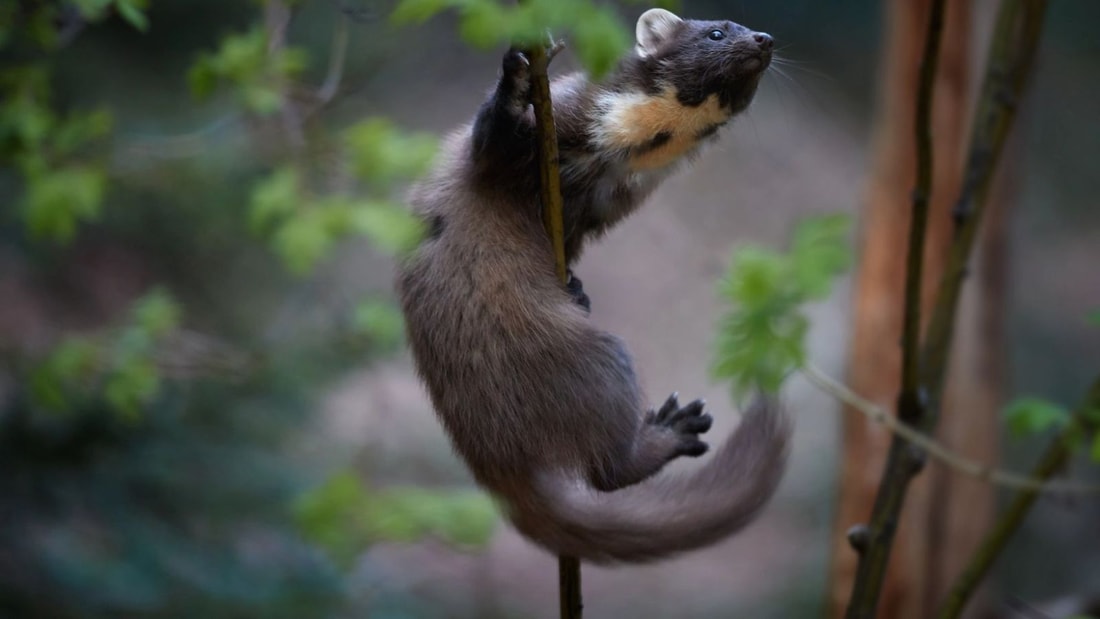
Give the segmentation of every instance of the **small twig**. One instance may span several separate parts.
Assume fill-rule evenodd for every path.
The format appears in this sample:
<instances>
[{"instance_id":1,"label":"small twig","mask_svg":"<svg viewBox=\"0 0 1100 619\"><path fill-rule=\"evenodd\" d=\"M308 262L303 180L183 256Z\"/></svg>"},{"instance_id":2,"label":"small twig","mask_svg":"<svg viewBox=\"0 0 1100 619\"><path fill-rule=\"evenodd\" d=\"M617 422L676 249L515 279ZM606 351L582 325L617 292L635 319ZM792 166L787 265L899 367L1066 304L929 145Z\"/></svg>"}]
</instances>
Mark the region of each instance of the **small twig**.
<instances>
[{"instance_id":1,"label":"small twig","mask_svg":"<svg viewBox=\"0 0 1100 619\"><path fill-rule=\"evenodd\" d=\"M330 53L328 72L322 85L318 90L316 96L319 105L326 105L331 101L338 91L342 81L346 60L349 37L348 17L341 14L338 18Z\"/></svg>"},{"instance_id":2,"label":"small twig","mask_svg":"<svg viewBox=\"0 0 1100 619\"><path fill-rule=\"evenodd\" d=\"M268 55L273 55L281 51L286 45L286 33L293 15L293 11L289 4L281 0L268 0L264 6L264 22L268 40ZM293 151L300 154L306 146L306 140L303 128L303 118L298 105L289 95L289 86L283 82L280 86L283 103L280 110L283 128Z\"/></svg>"},{"instance_id":3,"label":"small twig","mask_svg":"<svg viewBox=\"0 0 1100 619\"><path fill-rule=\"evenodd\" d=\"M912 206L907 253L903 316L901 393L898 404L898 414L901 419L911 421L919 418L923 413L926 403L922 393L918 372L920 345L921 309L923 280L924 252L929 215L929 207L933 182L932 112L934 88L943 29L945 0L936 0L931 7L920 68L915 122L916 166L915 188L911 196Z\"/></svg>"},{"instance_id":4,"label":"small twig","mask_svg":"<svg viewBox=\"0 0 1100 619\"><path fill-rule=\"evenodd\" d=\"M933 0L930 9L920 69L917 97L915 128L917 166L906 268L902 346L902 365L901 388L897 406L898 418L912 423L923 417L929 400L919 372L921 319L920 309L923 280L923 257L929 210L929 201L932 188L933 158L931 119L936 72L943 29L946 0ZM855 581L846 615L848 619L869 619L874 616L882 588L897 527L897 521L906 493L908 482L920 469L920 459L900 436L895 435L880 484L869 525L868 543L864 552L860 553Z\"/></svg>"},{"instance_id":5,"label":"small twig","mask_svg":"<svg viewBox=\"0 0 1100 619\"><path fill-rule=\"evenodd\" d=\"M1100 494L1100 486L1083 482L1054 480L1036 476L1029 476L994 468L988 465L965 458L946 446L895 417L886 410L852 391L844 384L829 376L812 364L806 364L802 369L803 375L813 384L871 420L886 427L890 432L921 448L934 458L953 469L999 487L1055 494Z\"/></svg>"},{"instance_id":6,"label":"small twig","mask_svg":"<svg viewBox=\"0 0 1100 619\"><path fill-rule=\"evenodd\" d=\"M1038 489L1030 488L1019 492L974 553L970 561L950 590L937 616L940 619L955 619L961 614L972 594L1002 550L1009 539L1020 525L1039 494ZM1048 447L1032 473L1035 478L1046 480L1063 468L1080 439L1082 431L1096 431L1095 423L1091 422L1088 411L1100 407L1100 377L1092 385L1082 405L1068 426L1064 428Z\"/></svg>"}]
</instances>

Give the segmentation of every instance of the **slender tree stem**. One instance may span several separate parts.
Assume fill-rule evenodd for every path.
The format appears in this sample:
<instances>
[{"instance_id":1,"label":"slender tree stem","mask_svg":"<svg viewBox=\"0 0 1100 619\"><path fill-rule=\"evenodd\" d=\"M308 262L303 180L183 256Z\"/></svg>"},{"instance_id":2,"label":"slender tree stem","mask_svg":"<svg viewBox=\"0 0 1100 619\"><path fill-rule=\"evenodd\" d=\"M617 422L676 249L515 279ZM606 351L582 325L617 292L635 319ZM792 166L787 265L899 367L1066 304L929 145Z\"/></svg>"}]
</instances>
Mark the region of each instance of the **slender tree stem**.
<instances>
[{"instance_id":1,"label":"slender tree stem","mask_svg":"<svg viewBox=\"0 0 1100 619\"><path fill-rule=\"evenodd\" d=\"M931 116L936 73L943 28L946 0L933 0L929 15L919 77L915 126L917 168L907 257L902 342L902 387L898 402L898 418L910 423L920 419L927 403L927 397L919 381L919 344L921 320L920 311L923 270L923 256L932 185L933 163ZM846 616L850 619L868 619L874 615L882 588L908 480L919 470L906 455L912 448L906 441L895 435L873 509L866 546L860 554L854 587Z\"/></svg>"},{"instance_id":2,"label":"slender tree stem","mask_svg":"<svg viewBox=\"0 0 1100 619\"><path fill-rule=\"evenodd\" d=\"M1011 537L1020 525L1039 494L1039 489L1027 489L1018 492L1007 509L1000 517L974 553L969 563L953 585L937 615L938 619L955 619L959 617L973 593ZM1096 425L1090 419L1090 411L1100 407L1100 377L1093 382L1083 405L1066 428L1062 430L1047 449L1032 473L1033 477L1046 480L1064 467L1084 431L1096 431Z\"/></svg>"},{"instance_id":3,"label":"slender tree stem","mask_svg":"<svg viewBox=\"0 0 1100 619\"><path fill-rule=\"evenodd\" d=\"M527 51L531 64L531 91L536 123L536 131L539 150L540 192L544 224L550 237L554 251L556 274L564 284L567 280L567 269L564 246L563 205L560 187L559 157L556 131L553 114L548 75L549 62L560 47L552 43L550 50L540 45L533 46ZM560 615L562 619L580 619L582 615L581 576L579 560L575 557L559 556L559 581Z\"/></svg>"},{"instance_id":4,"label":"slender tree stem","mask_svg":"<svg viewBox=\"0 0 1100 619\"><path fill-rule=\"evenodd\" d=\"M552 107L548 74L549 61L558 48L552 47L549 54L544 46L533 46L528 53L531 64L531 90L536 122L536 131L539 150L540 188L544 224L551 239L554 252L556 271L563 284L567 279L567 269L564 246L563 205L560 186L559 157L556 130Z\"/></svg>"},{"instance_id":5,"label":"slender tree stem","mask_svg":"<svg viewBox=\"0 0 1100 619\"><path fill-rule=\"evenodd\" d=\"M925 387L938 396L942 391L953 334L954 319L962 286L968 270L968 260L990 193L995 169L1014 122L1018 105L1031 72L1044 21L1047 0L1004 0L999 13L987 62L986 73L973 123L963 187L953 213L956 223L955 238L950 249L946 268L940 284L936 303L928 325L922 357L922 371ZM938 407L932 406L933 422Z\"/></svg>"},{"instance_id":6,"label":"slender tree stem","mask_svg":"<svg viewBox=\"0 0 1100 619\"><path fill-rule=\"evenodd\" d=\"M561 619L581 619L583 608L581 591L580 568L579 560L574 557L562 556L558 558L559 572L559 593L560 615Z\"/></svg>"},{"instance_id":7,"label":"slender tree stem","mask_svg":"<svg viewBox=\"0 0 1100 619\"><path fill-rule=\"evenodd\" d=\"M907 255L902 338L902 388L899 403L899 416L905 420L916 420L923 411L918 372L918 359L920 347L921 308L923 279L924 252L933 179L932 112L934 88L944 21L945 0L934 0L929 17L920 69L915 121L916 167L915 188L911 197L912 205Z\"/></svg>"},{"instance_id":8,"label":"slender tree stem","mask_svg":"<svg viewBox=\"0 0 1100 619\"><path fill-rule=\"evenodd\" d=\"M962 193L955 209L956 230L920 356L918 383L922 389L915 402L923 409L912 419L902 416L924 434L930 434L934 429L938 415L960 292L984 207L988 199L995 167L1014 120L1016 108L1029 75L1043 22L1047 0L1005 0L1000 9L983 87L975 117ZM894 436L874 506L865 549L861 554L854 588L846 616L850 619L870 619L874 615L900 514L909 483L922 467L925 455L923 451L903 438ZM932 94L921 89L922 98ZM900 406L906 406L904 394Z\"/></svg>"}]
</instances>

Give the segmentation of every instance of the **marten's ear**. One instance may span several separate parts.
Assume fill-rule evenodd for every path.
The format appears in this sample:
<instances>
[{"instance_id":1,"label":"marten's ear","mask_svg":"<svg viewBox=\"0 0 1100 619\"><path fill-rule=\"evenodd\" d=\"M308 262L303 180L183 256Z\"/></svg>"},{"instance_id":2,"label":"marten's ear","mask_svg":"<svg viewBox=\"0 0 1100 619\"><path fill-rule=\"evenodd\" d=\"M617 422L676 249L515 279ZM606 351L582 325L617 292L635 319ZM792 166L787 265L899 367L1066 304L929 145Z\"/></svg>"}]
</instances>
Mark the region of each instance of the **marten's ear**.
<instances>
[{"instance_id":1,"label":"marten's ear","mask_svg":"<svg viewBox=\"0 0 1100 619\"><path fill-rule=\"evenodd\" d=\"M637 22L636 31L636 51L639 56L645 57L653 54L664 41L671 37L677 27L683 20L676 15L666 10L658 8L653 8L642 14Z\"/></svg>"}]
</instances>

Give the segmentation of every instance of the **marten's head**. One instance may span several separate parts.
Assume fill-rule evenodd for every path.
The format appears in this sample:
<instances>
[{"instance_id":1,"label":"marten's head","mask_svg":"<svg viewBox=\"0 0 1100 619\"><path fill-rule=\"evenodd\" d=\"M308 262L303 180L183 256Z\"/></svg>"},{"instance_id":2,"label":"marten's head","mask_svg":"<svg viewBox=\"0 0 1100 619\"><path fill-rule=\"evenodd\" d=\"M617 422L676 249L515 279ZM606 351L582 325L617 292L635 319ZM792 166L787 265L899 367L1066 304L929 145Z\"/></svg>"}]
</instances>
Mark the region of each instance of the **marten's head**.
<instances>
[{"instance_id":1,"label":"marten's head","mask_svg":"<svg viewBox=\"0 0 1100 619\"><path fill-rule=\"evenodd\" d=\"M752 100L761 75L769 65L772 57L773 39L767 33L756 32L730 21L685 20L666 10L654 8L647 11L639 18L636 28L636 56L627 60L625 70L643 78L648 88L657 91L674 88L681 103L691 106L699 105L711 95L717 95L720 104L734 115L744 110Z\"/></svg>"}]
</instances>

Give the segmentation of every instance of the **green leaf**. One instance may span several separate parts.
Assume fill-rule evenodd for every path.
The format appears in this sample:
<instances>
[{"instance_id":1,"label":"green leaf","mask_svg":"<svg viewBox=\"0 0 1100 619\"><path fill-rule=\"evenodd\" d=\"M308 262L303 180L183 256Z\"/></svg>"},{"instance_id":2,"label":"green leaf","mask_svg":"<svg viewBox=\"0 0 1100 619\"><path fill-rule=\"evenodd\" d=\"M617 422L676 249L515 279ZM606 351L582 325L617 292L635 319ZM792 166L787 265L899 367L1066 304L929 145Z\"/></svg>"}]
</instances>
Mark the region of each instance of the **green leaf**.
<instances>
[{"instance_id":1,"label":"green leaf","mask_svg":"<svg viewBox=\"0 0 1100 619\"><path fill-rule=\"evenodd\" d=\"M480 546L487 542L491 536L496 519L496 513L491 501L483 493L430 491L418 488L391 488L373 494L362 515L370 540L412 542L429 535L438 537L453 545Z\"/></svg>"},{"instance_id":2,"label":"green leaf","mask_svg":"<svg viewBox=\"0 0 1100 619\"><path fill-rule=\"evenodd\" d=\"M142 32L146 32L149 26L148 19L144 12L147 7L147 0L116 0L116 7L121 17L131 24L134 28Z\"/></svg>"},{"instance_id":3,"label":"green leaf","mask_svg":"<svg viewBox=\"0 0 1100 619\"><path fill-rule=\"evenodd\" d=\"M421 221L404 208L393 204L377 202L365 202L356 208L352 214L352 223L356 231L367 236L369 240L381 250L399 255L415 249L424 236L424 227Z\"/></svg>"},{"instance_id":4,"label":"green leaf","mask_svg":"<svg viewBox=\"0 0 1100 619\"><path fill-rule=\"evenodd\" d=\"M106 11L115 0L73 0L73 3L84 18L90 21L97 21L102 18Z\"/></svg>"},{"instance_id":5,"label":"green leaf","mask_svg":"<svg viewBox=\"0 0 1100 619\"><path fill-rule=\"evenodd\" d=\"M304 50L297 48L284 48L269 52L267 32L262 28L256 27L247 32L226 37L215 52L200 55L188 72L188 80L191 91L196 98L201 99L212 93L221 82L230 85L242 104L251 112L262 115L270 114L282 106L287 80L302 72L308 64L308 56Z\"/></svg>"},{"instance_id":6,"label":"green leaf","mask_svg":"<svg viewBox=\"0 0 1100 619\"><path fill-rule=\"evenodd\" d=\"M810 325L802 310L803 304L828 294L833 280L849 265L849 251L847 243L848 216L824 216L807 219L796 228L791 251L787 254L747 246L735 253L726 276L719 286L719 294L730 306L719 323L711 371L715 378L731 381L735 398L742 399L753 390L777 391L788 374L805 364L805 338Z\"/></svg>"},{"instance_id":7,"label":"green leaf","mask_svg":"<svg viewBox=\"0 0 1100 619\"><path fill-rule=\"evenodd\" d=\"M249 226L253 233L266 234L293 214L301 200L297 170L288 166L279 169L255 185L251 195L249 213Z\"/></svg>"},{"instance_id":8,"label":"green leaf","mask_svg":"<svg viewBox=\"0 0 1100 619\"><path fill-rule=\"evenodd\" d=\"M48 410L59 412L69 409L69 398L66 392L74 385L85 383L93 377L98 368L100 355L96 344L87 338L79 337L71 337L61 342L51 353L31 374L31 394L36 404Z\"/></svg>"},{"instance_id":9,"label":"green leaf","mask_svg":"<svg viewBox=\"0 0 1100 619\"><path fill-rule=\"evenodd\" d=\"M1086 319L1088 323L1093 326L1100 327L1100 310L1094 310L1087 315Z\"/></svg>"},{"instance_id":10,"label":"green leaf","mask_svg":"<svg viewBox=\"0 0 1100 619\"><path fill-rule=\"evenodd\" d=\"M614 13L607 7L591 11L583 18L574 24L572 44L581 62L590 75L598 79L611 70L632 44L632 40Z\"/></svg>"},{"instance_id":11,"label":"green leaf","mask_svg":"<svg viewBox=\"0 0 1100 619\"><path fill-rule=\"evenodd\" d=\"M345 139L349 149L353 172L360 178L378 188L385 188L397 180L415 177L424 172L432 162L438 146L436 137L425 133L406 133L401 131L389 121L383 118L371 118L350 127L345 133Z\"/></svg>"},{"instance_id":12,"label":"green leaf","mask_svg":"<svg viewBox=\"0 0 1100 619\"><path fill-rule=\"evenodd\" d=\"M132 310L134 325L153 338L164 335L173 330L179 325L181 314L180 308L168 293L162 289L154 289L136 302Z\"/></svg>"},{"instance_id":13,"label":"green leaf","mask_svg":"<svg viewBox=\"0 0 1100 619\"><path fill-rule=\"evenodd\" d=\"M56 125L50 137L53 149L58 153L67 154L83 146L90 141L106 135L110 132L113 122L113 116L107 110L97 110L89 113L74 114Z\"/></svg>"},{"instance_id":14,"label":"green leaf","mask_svg":"<svg viewBox=\"0 0 1100 619\"><path fill-rule=\"evenodd\" d=\"M1069 423L1070 415L1067 410L1051 402L1039 398L1027 397L1017 399L1008 405L1003 414L1013 435L1019 437L1042 433L1050 429L1063 427Z\"/></svg>"},{"instance_id":15,"label":"green leaf","mask_svg":"<svg viewBox=\"0 0 1100 619\"><path fill-rule=\"evenodd\" d=\"M276 88L263 84L249 84L242 87L240 91L244 103L248 110L262 116L267 116L277 112L283 105L283 96Z\"/></svg>"},{"instance_id":16,"label":"green leaf","mask_svg":"<svg viewBox=\"0 0 1100 619\"><path fill-rule=\"evenodd\" d=\"M68 242L75 234L78 223L95 219L99 214L106 187L106 177L100 170L89 167L73 166L32 175L29 179L23 202L24 217L28 228L34 236L47 238L59 242Z\"/></svg>"},{"instance_id":17,"label":"green leaf","mask_svg":"<svg viewBox=\"0 0 1100 619\"><path fill-rule=\"evenodd\" d=\"M353 327L356 332L366 336L380 348L389 350L395 348L401 341L404 329L404 324L402 314L392 303L378 300L369 300L361 303L356 307L353 319Z\"/></svg>"},{"instance_id":18,"label":"green leaf","mask_svg":"<svg viewBox=\"0 0 1100 619\"><path fill-rule=\"evenodd\" d=\"M381 541L415 541L431 534L457 546L482 546L491 536L497 517L491 500L481 492L428 490L417 488L389 488L382 490L369 490L352 471L336 474L322 485L299 500L295 508L295 520L306 535L329 550L339 561L348 562L371 544Z\"/></svg>"},{"instance_id":19,"label":"green leaf","mask_svg":"<svg viewBox=\"0 0 1100 619\"><path fill-rule=\"evenodd\" d=\"M1095 462L1100 463L1100 430L1094 433L1094 434L1089 453L1090 458Z\"/></svg>"},{"instance_id":20,"label":"green leaf","mask_svg":"<svg viewBox=\"0 0 1100 619\"><path fill-rule=\"evenodd\" d=\"M217 72L214 69L211 61L208 58L204 57L198 60L192 65L187 74L188 85L193 97L197 100L202 100L208 97L216 88L218 80Z\"/></svg>"},{"instance_id":21,"label":"green leaf","mask_svg":"<svg viewBox=\"0 0 1100 619\"><path fill-rule=\"evenodd\" d=\"M133 421L141 417L141 407L147 404L158 392L160 383L159 373L153 362L142 359L134 359L119 367L108 377L104 390L104 396L110 405L126 419Z\"/></svg>"},{"instance_id":22,"label":"green leaf","mask_svg":"<svg viewBox=\"0 0 1100 619\"><path fill-rule=\"evenodd\" d=\"M848 269L851 261L851 254L847 242L851 224L851 218L843 214L816 217L808 220L797 228L792 249L794 276L802 298L809 300L818 299L828 296L834 278Z\"/></svg>"},{"instance_id":23,"label":"green leaf","mask_svg":"<svg viewBox=\"0 0 1100 619\"><path fill-rule=\"evenodd\" d=\"M508 42L515 38L514 24L508 11L503 7L493 2L472 2L463 9L459 28L459 32L464 41L477 48L486 49Z\"/></svg>"},{"instance_id":24,"label":"green leaf","mask_svg":"<svg viewBox=\"0 0 1100 619\"><path fill-rule=\"evenodd\" d=\"M458 6L464 3L454 0L401 0L394 9L390 17L391 22L396 25L406 25L412 23L422 23L449 7Z\"/></svg>"},{"instance_id":25,"label":"green leaf","mask_svg":"<svg viewBox=\"0 0 1100 619\"><path fill-rule=\"evenodd\" d=\"M274 248L292 273L302 275L310 271L328 252L334 241L327 222L322 213L310 211L298 215L286 221L275 234L272 240Z\"/></svg>"}]
</instances>

